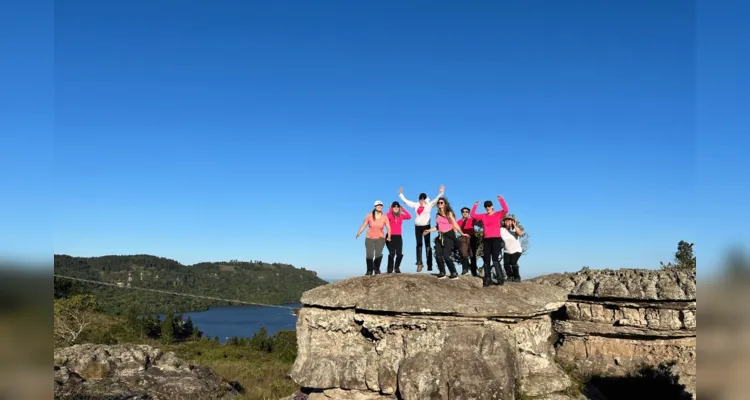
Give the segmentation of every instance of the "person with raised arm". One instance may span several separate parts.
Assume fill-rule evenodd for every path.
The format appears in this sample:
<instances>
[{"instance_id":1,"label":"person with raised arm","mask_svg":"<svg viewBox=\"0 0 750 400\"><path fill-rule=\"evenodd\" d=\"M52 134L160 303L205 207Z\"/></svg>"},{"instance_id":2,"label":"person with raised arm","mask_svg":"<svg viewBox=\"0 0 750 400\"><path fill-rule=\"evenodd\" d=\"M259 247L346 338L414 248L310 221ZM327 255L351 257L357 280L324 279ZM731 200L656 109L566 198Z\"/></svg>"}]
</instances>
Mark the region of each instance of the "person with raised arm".
<instances>
[{"instance_id":1,"label":"person with raised arm","mask_svg":"<svg viewBox=\"0 0 750 400\"><path fill-rule=\"evenodd\" d=\"M387 214L390 226L389 231L391 234L391 240L386 243L389 253L388 258L387 273L401 273L400 266L403 256L402 250L403 246L402 233L402 224L404 220L408 220L412 218L406 209L402 209L400 205L396 200L391 205L390 209Z\"/></svg>"},{"instance_id":2,"label":"person with raised arm","mask_svg":"<svg viewBox=\"0 0 750 400\"><path fill-rule=\"evenodd\" d=\"M503 274L499 259L503 244L501 233L502 218L508 213L508 208L507 204L502 196L496 196L502 208L501 212L495 212L492 201L488 200L484 202L486 213L477 215L476 210L480 201L476 201L471 210L470 215L472 218L481 222L484 228L483 249L484 273L483 286L486 287L492 283L491 276L491 266L494 267L497 277L497 285L503 285L504 281Z\"/></svg>"},{"instance_id":3,"label":"person with raised arm","mask_svg":"<svg viewBox=\"0 0 750 400\"><path fill-rule=\"evenodd\" d=\"M436 205L438 199L444 196L444 185L440 185L439 193L434 199L430 200L425 193L420 193L418 202L407 200L403 194L403 187L399 188L399 197L406 205L414 209L416 214L414 221L415 230L417 261L416 260L417 272L421 272L423 268L422 257L422 249L424 245L426 255L427 267L427 271L432 271L432 249L430 245L430 238L429 234L425 235L424 232L430 228L430 216L432 208Z\"/></svg>"},{"instance_id":4,"label":"person with raised arm","mask_svg":"<svg viewBox=\"0 0 750 400\"><path fill-rule=\"evenodd\" d=\"M501 235L505 245L505 252L503 259L504 268L508 277L511 282L520 282L521 280L518 261L523 252L523 249L519 238L523 236L524 232L522 228L518 226L517 221L513 215L506 215L503 219L503 225L501 228Z\"/></svg>"},{"instance_id":5,"label":"person with raised arm","mask_svg":"<svg viewBox=\"0 0 750 400\"><path fill-rule=\"evenodd\" d=\"M462 259L462 275L466 274L471 271L472 276L478 276L477 269L477 260L476 256L478 245L475 228L478 224L470 215L470 209L464 206L461 210L462 217L457 222L461 228L462 232L467 235L461 235L460 242L461 246L460 247Z\"/></svg>"},{"instance_id":6,"label":"person with raised arm","mask_svg":"<svg viewBox=\"0 0 750 400\"><path fill-rule=\"evenodd\" d=\"M445 279L446 264L450 273L450 279L458 279L458 275L453 261L451 257L454 248L460 246L459 237L468 236L468 234L462 233L461 227L457 224L455 215L447 199L444 196L437 201L438 212L436 218L436 227L424 231L422 235L426 236L435 231L439 232L436 240L435 251L439 272L438 279Z\"/></svg>"},{"instance_id":7,"label":"person with raised arm","mask_svg":"<svg viewBox=\"0 0 750 400\"><path fill-rule=\"evenodd\" d=\"M391 241L391 229L388 217L382 213L383 204L382 201L378 200L374 202L374 208L371 213L366 214L364 221L355 237L355 240L361 235L365 228L369 226L365 241L366 253L367 276L380 274L380 267L382 260L382 251L386 241ZM384 231L386 227L388 232L386 237Z\"/></svg>"}]
</instances>

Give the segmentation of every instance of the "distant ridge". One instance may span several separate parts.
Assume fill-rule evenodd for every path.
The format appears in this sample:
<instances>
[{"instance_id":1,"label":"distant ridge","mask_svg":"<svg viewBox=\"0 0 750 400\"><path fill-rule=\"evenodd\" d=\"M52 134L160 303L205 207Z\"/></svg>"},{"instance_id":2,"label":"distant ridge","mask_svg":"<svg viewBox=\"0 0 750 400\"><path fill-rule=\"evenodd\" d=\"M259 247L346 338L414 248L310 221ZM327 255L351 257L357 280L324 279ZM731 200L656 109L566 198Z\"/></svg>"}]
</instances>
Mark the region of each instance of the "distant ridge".
<instances>
[{"instance_id":1,"label":"distant ridge","mask_svg":"<svg viewBox=\"0 0 750 400\"><path fill-rule=\"evenodd\" d=\"M55 278L55 298L64 297L77 293L92 293L104 311L113 314L138 313L151 313L200 311L212 306L235 305L224 302L132 290L127 287L139 287L269 304L285 304L298 303L303 292L328 283L319 277L316 272L286 264L274 263L270 264L259 261L245 262L236 260L200 263L188 266L171 259L150 255L112 255L97 257L76 257L57 253L54 257L54 273L63 275L115 284L122 288L78 282Z\"/></svg>"}]
</instances>

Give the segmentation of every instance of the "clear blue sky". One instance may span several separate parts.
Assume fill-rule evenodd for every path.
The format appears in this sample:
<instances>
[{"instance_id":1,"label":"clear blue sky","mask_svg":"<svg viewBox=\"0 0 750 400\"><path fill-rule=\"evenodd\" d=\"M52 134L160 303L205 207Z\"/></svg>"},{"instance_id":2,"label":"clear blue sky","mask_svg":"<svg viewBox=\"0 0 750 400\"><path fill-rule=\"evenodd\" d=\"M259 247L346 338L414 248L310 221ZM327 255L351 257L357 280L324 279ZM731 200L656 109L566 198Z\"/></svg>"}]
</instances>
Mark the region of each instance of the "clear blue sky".
<instances>
[{"instance_id":1,"label":"clear blue sky","mask_svg":"<svg viewBox=\"0 0 750 400\"><path fill-rule=\"evenodd\" d=\"M456 208L502 195L531 235L531 250L520 261L523 276L581 268L659 267L659 260L669 261L679 240L695 241L698 257L714 257L729 240L748 242L747 228L738 222L724 226L720 235L701 232L697 220L707 213L736 221L747 220L748 212L729 205L749 195L737 182L745 175L734 170L713 178L748 140L716 141L696 133L701 124L710 132L709 114L722 111L723 131L744 132L739 110L716 109L736 86L747 55L725 60L697 61L700 45L715 43L719 34L737 35L743 20L733 14L714 15L723 30L698 36L699 12L693 3L680 0L621 2L584 1L486 2L220 1L73 1L58 2L53 12L19 3L0 27L19 56L0 70L2 83L17 91L0 98L9 137L2 151L9 184L19 189L0 198L7 224L0 238L5 253L27 258L53 252L83 256L144 253L173 258L183 263L235 259L286 262L318 271L323 277L338 278L365 273L364 238L353 238L376 198L390 204L401 185L410 200L425 190L432 198L442 183ZM413 222L406 221L403 270L414 271ZM722 73L724 92L696 83L705 70ZM53 222L52 238L35 240ZM747 104L747 92L734 97L733 105ZM17 149L26 148L38 158L21 158ZM44 186L22 184L35 179L45 180ZM716 194L728 190L734 193L731 199Z\"/></svg>"}]
</instances>

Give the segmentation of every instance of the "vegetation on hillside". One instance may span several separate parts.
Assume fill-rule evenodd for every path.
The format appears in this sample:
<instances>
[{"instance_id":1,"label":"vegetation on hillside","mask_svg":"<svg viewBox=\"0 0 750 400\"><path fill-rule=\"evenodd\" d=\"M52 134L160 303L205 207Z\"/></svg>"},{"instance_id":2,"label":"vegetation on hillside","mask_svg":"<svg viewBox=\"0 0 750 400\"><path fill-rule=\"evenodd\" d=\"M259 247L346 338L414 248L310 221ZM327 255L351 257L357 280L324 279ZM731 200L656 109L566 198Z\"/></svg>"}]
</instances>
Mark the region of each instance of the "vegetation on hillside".
<instances>
[{"instance_id":1,"label":"vegetation on hillside","mask_svg":"<svg viewBox=\"0 0 750 400\"><path fill-rule=\"evenodd\" d=\"M54 321L55 347L66 346L81 343L110 344L149 344L165 352L171 351L191 364L208 366L225 379L239 382L244 390L242 399L275 399L285 397L295 392L299 387L287 376L297 355L296 331L280 331L270 337L263 327L251 338L232 337L226 344L220 344L218 338L206 338L188 317L184 322L181 315L166 315L162 320L157 316L141 316L132 314L119 316L101 313L100 302L90 294L77 294L66 298L59 298L54 301ZM70 335L71 330L77 334Z\"/></svg>"},{"instance_id":2,"label":"vegetation on hillside","mask_svg":"<svg viewBox=\"0 0 750 400\"><path fill-rule=\"evenodd\" d=\"M54 299L67 298L76 294L89 293L95 296L103 312L116 315L125 315L136 305L141 308L136 312L144 314L197 311L205 310L211 306L238 305L229 302L143 291L126 288L144 288L266 304L282 304L297 303L304 291L326 284L315 272L285 264L270 264L257 261L251 262L230 261L226 262L207 262L186 266L174 260L148 255L110 256L86 258L63 255L54 255L54 273L61 275L113 284L121 287L108 286L59 278L54 278Z\"/></svg>"}]
</instances>

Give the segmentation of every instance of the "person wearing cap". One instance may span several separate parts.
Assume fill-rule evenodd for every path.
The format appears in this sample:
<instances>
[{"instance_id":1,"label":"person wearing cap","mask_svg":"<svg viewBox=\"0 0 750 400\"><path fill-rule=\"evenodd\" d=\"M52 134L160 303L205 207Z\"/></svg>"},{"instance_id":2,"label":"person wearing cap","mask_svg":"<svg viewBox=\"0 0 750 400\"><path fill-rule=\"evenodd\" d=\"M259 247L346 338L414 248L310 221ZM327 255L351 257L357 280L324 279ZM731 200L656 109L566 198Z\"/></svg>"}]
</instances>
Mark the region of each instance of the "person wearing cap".
<instances>
[{"instance_id":1,"label":"person wearing cap","mask_svg":"<svg viewBox=\"0 0 750 400\"><path fill-rule=\"evenodd\" d=\"M483 249L484 273L483 286L486 287L492 283L491 276L491 268L494 267L497 277L497 285L504 285L504 280L499 258L503 247L503 241L501 235L501 229L502 219L508 212L508 206L502 196L496 196L503 209L499 212L494 212L494 207L492 201L488 200L484 202L484 206L487 213L483 214L477 214L476 210L480 201L476 201L471 210L470 216L476 220L481 222L484 228Z\"/></svg>"},{"instance_id":2,"label":"person wearing cap","mask_svg":"<svg viewBox=\"0 0 750 400\"><path fill-rule=\"evenodd\" d=\"M427 264L427 270L432 272L432 249L430 245L430 237L429 233L425 235L424 232L430 228L430 217L432 208L436 205L438 199L444 196L444 185L440 185L439 193L434 199L430 200L425 193L420 193L418 202L407 200L403 194L403 188L399 188L399 197L406 205L414 209L416 214L414 221L415 230L417 261L416 260L417 272L421 272L423 268L422 257L422 248L424 245Z\"/></svg>"},{"instance_id":3,"label":"person wearing cap","mask_svg":"<svg viewBox=\"0 0 750 400\"><path fill-rule=\"evenodd\" d=\"M355 237L355 240L361 235L365 228L369 226L365 241L366 253L367 276L380 274L380 267L382 260L382 251L386 241L391 241L391 227L387 216L382 213L383 205L382 201L378 200L374 204L374 208L370 214L369 212ZM387 228L387 236L384 232L384 228Z\"/></svg>"},{"instance_id":4,"label":"person wearing cap","mask_svg":"<svg viewBox=\"0 0 750 400\"><path fill-rule=\"evenodd\" d=\"M503 257L503 262L505 271L511 282L520 282L521 280L518 261L523 252L523 249L519 238L524 235L523 229L517 224L516 218L512 215L506 215L503 219L503 225L501 228L501 236L505 245L505 253Z\"/></svg>"},{"instance_id":5,"label":"person wearing cap","mask_svg":"<svg viewBox=\"0 0 750 400\"><path fill-rule=\"evenodd\" d=\"M411 219L411 216L406 209L402 209L398 201L394 201L391 205L390 209L387 214L390 226L389 231L391 234L391 240L386 243L389 252L387 270L388 273L401 273L400 266L403 256L402 250L403 246L402 233L402 221Z\"/></svg>"},{"instance_id":6,"label":"person wearing cap","mask_svg":"<svg viewBox=\"0 0 750 400\"><path fill-rule=\"evenodd\" d=\"M462 233L469 236L462 235L460 238L460 247L462 266L462 275L464 275L471 271L472 276L478 276L477 269L477 262L476 255L478 244L475 228L478 224L470 215L470 209L464 206L461 210L461 219L457 221L458 224L461 228Z\"/></svg>"}]
</instances>

